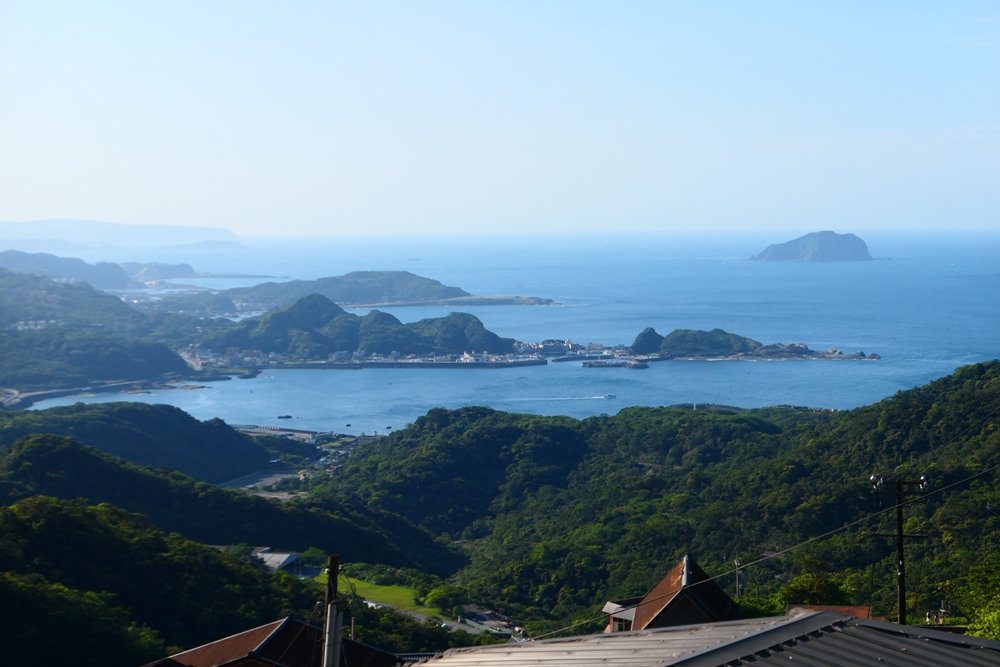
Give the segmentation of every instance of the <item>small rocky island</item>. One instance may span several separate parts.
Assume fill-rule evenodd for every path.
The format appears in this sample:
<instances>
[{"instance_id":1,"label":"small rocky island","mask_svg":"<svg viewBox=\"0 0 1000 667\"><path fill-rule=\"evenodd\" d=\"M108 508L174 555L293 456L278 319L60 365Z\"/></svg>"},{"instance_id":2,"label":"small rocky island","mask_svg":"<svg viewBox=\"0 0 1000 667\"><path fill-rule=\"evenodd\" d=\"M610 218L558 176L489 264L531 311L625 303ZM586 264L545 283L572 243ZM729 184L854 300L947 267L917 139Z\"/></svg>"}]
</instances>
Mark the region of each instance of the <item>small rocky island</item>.
<instances>
[{"instance_id":1,"label":"small rocky island","mask_svg":"<svg viewBox=\"0 0 1000 667\"><path fill-rule=\"evenodd\" d=\"M779 244L771 244L759 254L749 259L756 261L795 261L802 262L863 261L873 261L865 241L853 234L839 234L832 231L822 231L808 234L794 240Z\"/></svg>"},{"instance_id":2,"label":"small rocky island","mask_svg":"<svg viewBox=\"0 0 1000 667\"><path fill-rule=\"evenodd\" d=\"M630 349L633 355L663 359L734 359L767 360L790 359L826 359L843 360L882 359L878 354L866 354L862 351L849 355L833 348L823 351L812 350L802 343L764 345L758 341L719 329L710 331L690 330L676 330L665 336L661 336L652 328L647 328L637 336Z\"/></svg>"}]
</instances>

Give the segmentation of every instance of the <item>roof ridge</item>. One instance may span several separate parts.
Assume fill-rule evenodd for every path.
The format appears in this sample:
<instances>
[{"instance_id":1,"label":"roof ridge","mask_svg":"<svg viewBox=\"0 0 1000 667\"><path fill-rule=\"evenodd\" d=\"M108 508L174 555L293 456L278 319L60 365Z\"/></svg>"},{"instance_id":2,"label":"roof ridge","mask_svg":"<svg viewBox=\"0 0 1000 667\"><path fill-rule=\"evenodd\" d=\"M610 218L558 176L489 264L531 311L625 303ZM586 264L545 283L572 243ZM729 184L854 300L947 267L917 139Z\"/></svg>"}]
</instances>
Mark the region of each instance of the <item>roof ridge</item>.
<instances>
[{"instance_id":1,"label":"roof ridge","mask_svg":"<svg viewBox=\"0 0 1000 667\"><path fill-rule=\"evenodd\" d=\"M278 626L268 634L260 644L250 651L251 654L255 654L264 648L267 643L291 621L291 616L287 616L281 620Z\"/></svg>"}]
</instances>

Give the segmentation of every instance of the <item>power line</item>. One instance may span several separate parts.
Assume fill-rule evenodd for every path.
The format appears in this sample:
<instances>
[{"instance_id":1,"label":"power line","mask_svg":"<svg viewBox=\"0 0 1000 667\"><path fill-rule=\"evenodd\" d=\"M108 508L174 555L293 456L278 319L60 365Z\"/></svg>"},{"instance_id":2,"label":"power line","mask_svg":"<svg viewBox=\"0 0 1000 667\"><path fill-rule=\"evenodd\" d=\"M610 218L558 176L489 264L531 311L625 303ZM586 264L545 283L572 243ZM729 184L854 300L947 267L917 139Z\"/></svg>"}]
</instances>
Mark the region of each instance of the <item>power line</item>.
<instances>
[{"instance_id":1,"label":"power line","mask_svg":"<svg viewBox=\"0 0 1000 667\"><path fill-rule=\"evenodd\" d=\"M840 527L810 538L792 546L764 556L748 563L741 565L739 569L746 569L786 554L798 548L849 529L874 518L896 510L897 505L887 508L881 509L860 519L847 523ZM976 474L931 492L901 503L900 507L924 501L928 498L983 476L1000 468L1000 463ZM607 614L603 614L535 637L531 641L578 627L604 618ZM681 591L683 587L665 593L649 600L645 603L652 602L672 596ZM733 574L735 570L726 571L703 580L697 583L712 581ZM987 417L1000 410L999 407L992 412Z\"/></svg>"}]
</instances>

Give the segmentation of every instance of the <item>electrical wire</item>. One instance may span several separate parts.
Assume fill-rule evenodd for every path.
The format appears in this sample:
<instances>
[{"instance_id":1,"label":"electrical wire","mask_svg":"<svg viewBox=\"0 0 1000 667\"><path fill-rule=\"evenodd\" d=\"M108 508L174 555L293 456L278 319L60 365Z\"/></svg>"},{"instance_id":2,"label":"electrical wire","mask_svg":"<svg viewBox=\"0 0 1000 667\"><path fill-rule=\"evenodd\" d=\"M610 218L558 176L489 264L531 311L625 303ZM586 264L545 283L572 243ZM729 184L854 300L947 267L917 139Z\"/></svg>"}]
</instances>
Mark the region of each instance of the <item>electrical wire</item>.
<instances>
[{"instance_id":1,"label":"electrical wire","mask_svg":"<svg viewBox=\"0 0 1000 667\"><path fill-rule=\"evenodd\" d=\"M847 523L840 527L810 538L797 544L767 555L740 566L740 569L745 569L781 556L801 547L826 538L854 527L876 517L881 516L897 508L921 502L930 497L934 496L983 476L1000 468L1000 463L992 467L964 479L918 497L880 510L855 521ZM563 632L604 618L608 615L603 613L601 615L534 637L532 641ZM676 595L683 587L668 592L644 602L645 604ZM702 583L715 580L732 574L737 570L733 569L713 576L696 583ZM999 407L992 412L987 417L1000 409Z\"/></svg>"},{"instance_id":2,"label":"electrical wire","mask_svg":"<svg viewBox=\"0 0 1000 667\"><path fill-rule=\"evenodd\" d=\"M870 616L873 599L875 574L875 570L878 542L877 540L873 540L873 550L872 563L870 572L869 603L869 616ZM884 521L885 515L880 518L879 524L875 531L876 533L880 532ZM884 510L884 503L880 503L880 508Z\"/></svg>"},{"instance_id":3,"label":"electrical wire","mask_svg":"<svg viewBox=\"0 0 1000 667\"><path fill-rule=\"evenodd\" d=\"M295 636L275 662L276 665L281 665L281 661L285 655L296 642L304 629L310 624L316 614L318 607L319 609L320 604L314 606L314 607L307 620L300 627Z\"/></svg>"}]
</instances>

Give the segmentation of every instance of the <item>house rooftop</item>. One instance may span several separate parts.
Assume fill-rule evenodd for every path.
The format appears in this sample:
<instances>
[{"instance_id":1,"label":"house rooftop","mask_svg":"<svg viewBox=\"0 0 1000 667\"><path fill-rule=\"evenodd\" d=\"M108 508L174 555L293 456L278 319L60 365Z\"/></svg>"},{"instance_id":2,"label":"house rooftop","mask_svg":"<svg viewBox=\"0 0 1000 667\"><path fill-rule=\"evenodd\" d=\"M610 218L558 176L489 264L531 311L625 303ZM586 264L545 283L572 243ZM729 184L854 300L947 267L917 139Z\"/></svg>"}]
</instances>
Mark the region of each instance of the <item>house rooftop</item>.
<instances>
[{"instance_id":1,"label":"house rooftop","mask_svg":"<svg viewBox=\"0 0 1000 667\"><path fill-rule=\"evenodd\" d=\"M750 664L761 667L772 664L797 665L808 667L979 667L1000 666L1000 642L858 618L830 611L814 612L809 611L785 616L673 627L450 650L423 663L423 667L494 667L542 665L550 667L607 667L611 665L630 667L717 667Z\"/></svg>"},{"instance_id":2,"label":"house rooftop","mask_svg":"<svg viewBox=\"0 0 1000 667\"><path fill-rule=\"evenodd\" d=\"M289 617L188 650L148 664L143 667L234 667L267 665L273 667L321 667L322 658L323 634L320 628L295 620ZM398 662L396 656L361 643L343 638L343 659L340 664L345 667L394 667Z\"/></svg>"}]
</instances>

